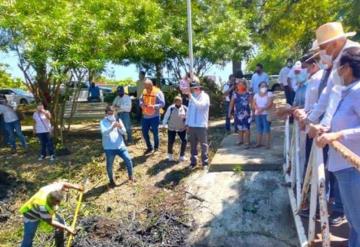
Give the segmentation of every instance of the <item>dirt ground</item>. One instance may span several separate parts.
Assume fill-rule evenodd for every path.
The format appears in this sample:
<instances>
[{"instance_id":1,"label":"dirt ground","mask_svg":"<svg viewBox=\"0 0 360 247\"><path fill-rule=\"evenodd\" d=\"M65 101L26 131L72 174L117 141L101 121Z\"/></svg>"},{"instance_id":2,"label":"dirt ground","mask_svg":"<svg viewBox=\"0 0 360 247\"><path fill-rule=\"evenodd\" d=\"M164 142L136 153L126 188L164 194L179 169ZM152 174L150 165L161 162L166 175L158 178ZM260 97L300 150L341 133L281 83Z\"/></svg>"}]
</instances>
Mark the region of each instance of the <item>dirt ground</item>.
<instances>
[{"instance_id":1,"label":"dirt ground","mask_svg":"<svg viewBox=\"0 0 360 247\"><path fill-rule=\"evenodd\" d=\"M37 161L39 146L37 139L26 132L31 149L26 153L20 150L18 154L11 155L8 148L0 148L0 245L5 247L18 246L22 238L22 218L18 210L25 201L42 186L58 180L66 180L70 182L85 183L84 201L81 208L79 218L79 233L74 242L74 246L111 246L109 242L118 243L113 246L186 246L184 241L192 226L192 220L184 204L186 193L182 183L183 179L193 173L188 168L189 162L167 162L166 157L167 136L165 130L160 133L161 145L159 152L144 158L145 145L138 130L134 133L136 144L129 147L130 153L134 161L134 171L137 182L133 184L127 183L126 170L118 157L114 164L114 169L118 186L113 190L108 189L105 168L105 158L102 150L100 132L86 129L82 130L76 129L65 136L65 145L72 154L64 156L59 156L55 162L46 161ZM71 223L77 199L77 192L69 191L59 213L64 216L67 222ZM209 127L210 158L212 158L225 133L222 126ZM40 228L36 237L34 246L52 246L53 239L50 227L44 224ZM179 142L174 147L176 157L178 158Z\"/></svg>"}]
</instances>

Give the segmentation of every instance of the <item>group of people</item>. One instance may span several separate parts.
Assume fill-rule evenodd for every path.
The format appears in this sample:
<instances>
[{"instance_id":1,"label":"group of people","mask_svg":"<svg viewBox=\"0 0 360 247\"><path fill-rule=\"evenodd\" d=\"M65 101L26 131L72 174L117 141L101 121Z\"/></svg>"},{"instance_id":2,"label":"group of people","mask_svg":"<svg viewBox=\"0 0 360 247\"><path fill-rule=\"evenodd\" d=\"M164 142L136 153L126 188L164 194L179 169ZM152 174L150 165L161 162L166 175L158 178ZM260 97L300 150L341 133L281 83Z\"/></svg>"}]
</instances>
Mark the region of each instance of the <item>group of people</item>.
<instances>
[{"instance_id":1,"label":"group of people","mask_svg":"<svg viewBox=\"0 0 360 247\"><path fill-rule=\"evenodd\" d=\"M201 147L201 162L205 170L208 166L208 132L207 134L210 100L208 94L203 91L198 78L194 75L189 85L190 86L181 92L187 97L189 102L187 106L183 104L183 100L180 95L175 97L173 104L168 107L162 121L163 126L167 128L168 138L167 159L174 162L173 147L177 134L181 141L179 161L181 162L186 161L185 150L189 140L191 149L190 162L190 168L192 169L196 167L198 160L198 152L197 147L199 143ZM131 98L124 93L124 88L121 86L117 88L118 95L114 100L112 106L108 106L105 111L105 117L100 122L103 148L105 153L107 173L110 187L115 187L116 185L113 175L113 166L114 160L117 155L121 157L126 164L129 180L134 182L133 171L133 161L129 154L126 144L130 144L133 142L132 135L130 114L131 110ZM144 88L137 100L141 111L141 125L142 135L146 145L146 149L143 155L149 155L158 151L160 143L159 138L159 129L165 101L164 95L160 88L156 87L150 79L144 78L142 87ZM153 137L153 143L150 137L151 130Z\"/></svg>"},{"instance_id":2,"label":"group of people","mask_svg":"<svg viewBox=\"0 0 360 247\"><path fill-rule=\"evenodd\" d=\"M225 127L227 131L231 131L231 118L234 117L234 130L239 133L239 138L238 145L243 145L246 150L251 147L250 142L250 126L253 119L255 120L256 128L256 143L253 147L258 148L264 146L269 149L271 146L270 130L271 122L271 118L270 111L273 106L273 95L269 89L269 77L263 70L263 64L257 64L256 71L253 75L250 84L243 78L237 78L233 75L229 75L229 81L224 85L223 90L225 101L225 110L226 118Z\"/></svg>"},{"instance_id":3,"label":"group of people","mask_svg":"<svg viewBox=\"0 0 360 247\"><path fill-rule=\"evenodd\" d=\"M360 156L360 44L347 39L355 33L344 33L341 23L334 22L321 25L316 32L316 38L310 51L299 61L294 64L290 58L280 73L280 81L284 88L286 100L289 105L285 112L297 120L303 133L303 143L305 151L303 166L305 172L313 142L324 150L324 160L327 165L329 194L331 199L333 213L330 217L330 224L338 224L346 218L349 224L349 247L360 247L360 197L358 193L360 186L360 172L341 155L332 148L331 144L334 140L341 142L355 154ZM159 150L159 124L167 125L168 142L167 157L170 162L174 160L173 147L177 134L181 141L179 161L185 161L187 141L190 141L190 168L193 169L198 163L198 144L201 144L201 162L204 168L208 168L208 122L210 101L208 93L204 92L198 78L190 75L188 83L181 90L182 95L175 97L173 104L168 107L162 120L161 117L165 104L164 94L150 79L142 78L143 88L138 95L137 104L141 112L141 128L146 147L143 155L149 155ZM234 115L234 130L239 133L239 145L250 148L250 124L254 118L257 135L255 147L265 146L270 148L270 134L271 118L269 112L273 106L273 96L269 89L269 77L263 70L263 66L259 63L249 85L245 79L231 76L223 88L226 110L226 130L231 131L231 119ZM118 95L111 106L106 107L105 116L100 122L103 149L106 157L106 168L110 187L116 186L113 174L113 163L116 156L120 156L126 164L129 180L134 182L133 169L133 162L126 146L133 142L131 127L131 100L122 87L117 88ZM25 233L22 247L30 246L40 219L44 219L58 229L74 233L74 229L64 226L62 219L55 220L55 207L62 199L62 190L69 188L82 190L82 186L63 183L44 187L20 209L24 215ZM51 137L52 128L50 122L51 114L40 104L33 116L34 122L34 129L41 143L41 160L49 154L54 159ZM9 135L9 141L14 149L14 134L18 135L25 149L27 145L19 127L19 120L14 110L4 103L0 105L0 114L4 115L5 125ZM184 96L188 101L188 105L183 104ZM153 143L150 138L150 130L153 135Z\"/></svg>"},{"instance_id":4,"label":"group of people","mask_svg":"<svg viewBox=\"0 0 360 247\"><path fill-rule=\"evenodd\" d=\"M311 148L313 143L323 149L324 162L326 166L327 176L327 190L331 207L330 224L335 225L342 223L347 218L350 231L348 243L349 247L360 247L360 197L358 191L360 187L360 171L331 146L332 142L339 141L356 155L360 155L360 44L347 39L356 33L345 33L341 23L333 22L320 26L316 31L316 38L310 51L299 61L293 67L291 59L287 61L287 66L281 70L280 79L285 89L285 94L287 101L291 108L287 108L286 112L291 114L298 122L301 130L301 144L305 151L301 162L303 175L308 164Z\"/></svg>"},{"instance_id":5,"label":"group of people","mask_svg":"<svg viewBox=\"0 0 360 247\"><path fill-rule=\"evenodd\" d=\"M45 110L44 106L41 102L37 107L37 109L33 115L33 132L38 138L41 146L40 150L39 161L43 160L47 157L49 157L50 161L54 161L55 157L54 144L53 146L52 136L53 128L51 124L51 113L47 110ZM17 152L16 137L18 137L23 148L26 152L28 149L28 144L26 138L22 132L20 118L18 114L14 108L8 102L5 97L4 99L0 100L0 115L2 116L4 123L4 136L3 141L5 145L9 145L11 148L11 152L15 154Z\"/></svg>"}]
</instances>

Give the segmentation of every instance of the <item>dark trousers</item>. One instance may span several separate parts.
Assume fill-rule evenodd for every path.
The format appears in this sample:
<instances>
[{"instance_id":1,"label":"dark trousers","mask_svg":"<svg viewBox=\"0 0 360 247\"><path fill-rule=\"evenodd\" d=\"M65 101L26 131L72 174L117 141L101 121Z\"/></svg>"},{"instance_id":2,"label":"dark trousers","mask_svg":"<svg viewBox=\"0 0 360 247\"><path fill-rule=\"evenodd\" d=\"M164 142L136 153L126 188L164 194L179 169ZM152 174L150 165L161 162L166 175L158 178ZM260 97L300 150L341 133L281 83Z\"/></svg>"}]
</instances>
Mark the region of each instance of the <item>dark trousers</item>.
<instances>
[{"instance_id":1,"label":"dark trousers","mask_svg":"<svg viewBox=\"0 0 360 247\"><path fill-rule=\"evenodd\" d=\"M49 132L45 133L38 133L37 136L39 139L41 146L41 153L40 153L42 157L46 157L47 153L50 155L54 155L54 148L52 139Z\"/></svg>"},{"instance_id":2,"label":"dark trousers","mask_svg":"<svg viewBox=\"0 0 360 247\"><path fill-rule=\"evenodd\" d=\"M184 156L185 154L186 147L187 143L186 136L186 130L182 131L174 131L168 130L168 154L173 154L173 145L175 141L176 135L176 133L179 137L181 141L180 156Z\"/></svg>"},{"instance_id":3,"label":"dark trousers","mask_svg":"<svg viewBox=\"0 0 360 247\"><path fill-rule=\"evenodd\" d=\"M90 96L92 97L88 97L88 102L101 102L101 98L99 97L94 97Z\"/></svg>"},{"instance_id":4,"label":"dark trousers","mask_svg":"<svg viewBox=\"0 0 360 247\"><path fill-rule=\"evenodd\" d=\"M158 116L151 118L143 118L142 121L142 133L146 143L147 147L147 149L158 149L159 147L159 133L158 129L160 120L160 117ZM151 142L149 134L150 128L152 132L154 137L154 147Z\"/></svg>"},{"instance_id":5,"label":"dark trousers","mask_svg":"<svg viewBox=\"0 0 360 247\"><path fill-rule=\"evenodd\" d=\"M3 145L7 145L9 144L9 140L8 135L5 128L5 123L2 115L0 115L0 133L1 137L0 139L1 141L0 145L3 144Z\"/></svg>"},{"instance_id":6,"label":"dark trousers","mask_svg":"<svg viewBox=\"0 0 360 247\"><path fill-rule=\"evenodd\" d=\"M326 186L328 193L329 191L330 198L333 198L334 200L331 206L333 212L342 213L343 213L343 206L340 194L339 186L335 176L334 175L334 174L326 169L326 182L327 186ZM329 147L328 145L323 148L324 165L325 164L327 164L328 160L328 155Z\"/></svg>"},{"instance_id":7,"label":"dark trousers","mask_svg":"<svg viewBox=\"0 0 360 247\"><path fill-rule=\"evenodd\" d=\"M231 129L231 119L229 117L229 110L230 102L226 101L225 101L224 105L225 115L225 129L228 131L232 130Z\"/></svg>"},{"instance_id":8,"label":"dark trousers","mask_svg":"<svg viewBox=\"0 0 360 247\"><path fill-rule=\"evenodd\" d=\"M284 86L284 91L286 99L286 102L291 105L292 105L295 97L295 92L288 86Z\"/></svg>"}]
</instances>

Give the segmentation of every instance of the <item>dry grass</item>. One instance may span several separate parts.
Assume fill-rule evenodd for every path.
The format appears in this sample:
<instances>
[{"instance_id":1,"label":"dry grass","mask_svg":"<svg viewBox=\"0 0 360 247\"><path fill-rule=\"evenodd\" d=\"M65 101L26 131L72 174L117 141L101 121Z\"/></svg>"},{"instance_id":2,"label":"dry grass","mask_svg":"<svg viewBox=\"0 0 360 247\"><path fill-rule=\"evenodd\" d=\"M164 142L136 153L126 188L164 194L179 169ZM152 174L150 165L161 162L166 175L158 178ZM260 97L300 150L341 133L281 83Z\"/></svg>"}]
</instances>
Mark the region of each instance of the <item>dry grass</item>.
<instances>
[{"instance_id":1,"label":"dry grass","mask_svg":"<svg viewBox=\"0 0 360 247\"><path fill-rule=\"evenodd\" d=\"M22 218L18 211L19 207L35 192L43 185L59 180L66 180L77 183L82 183L86 180L84 201L80 214L80 218L95 215L106 217L113 219L135 217L146 224L149 219L143 216L144 209L149 209L155 214L163 210L168 210L182 216L186 215L186 209L183 203L185 196L181 183L190 173L187 162L181 163L166 161L166 150L167 136L163 130L160 135L161 145L159 152L147 157L143 156L145 145L138 131L134 133L136 145L129 146L130 153L133 158L135 166L134 170L137 183L133 184L126 183L127 179L126 171L123 167L118 171L120 159L116 159L114 163L114 171L118 185L114 190L108 190L105 166L105 158L102 151L100 133L88 131L84 132L72 132L65 137L65 145L72 153L67 156L59 157L53 164L48 160L37 162L38 146L37 140L33 137L29 137L30 149L28 153L21 152L15 155L10 155L8 149L0 149L0 171L8 173L16 180L8 189L6 198L0 201L0 214L4 213L10 216L5 222L1 222L0 237L1 246L18 246L22 236ZM223 127L209 128L210 158L212 158L224 135ZM70 192L61 208L61 213L70 224L76 201L76 192ZM41 246L51 246L50 227L42 227L35 242ZM178 158L179 143L174 146L174 155Z\"/></svg>"}]
</instances>

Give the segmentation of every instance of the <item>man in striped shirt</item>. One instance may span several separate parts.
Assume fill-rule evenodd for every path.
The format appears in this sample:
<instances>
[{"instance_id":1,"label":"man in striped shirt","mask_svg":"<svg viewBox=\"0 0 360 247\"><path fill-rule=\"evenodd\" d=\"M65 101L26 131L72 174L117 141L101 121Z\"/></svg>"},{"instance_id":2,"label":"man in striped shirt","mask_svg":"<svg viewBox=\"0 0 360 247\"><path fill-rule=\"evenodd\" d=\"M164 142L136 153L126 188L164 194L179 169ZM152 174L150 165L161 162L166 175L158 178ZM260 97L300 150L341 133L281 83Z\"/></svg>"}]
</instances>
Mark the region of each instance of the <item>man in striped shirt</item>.
<instances>
[{"instance_id":1,"label":"man in striped shirt","mask_svg":"<svg viewBox=\"0 0 360 247\"><path fill-rule=\"evenodd\" d=\"M56 228L55 233L55 245L58 247L64 247L64 230L71 234L75 234L74 229L66 225L64 220L55 212L58 206L63 199L63 192L68 189L76 189L82 192L83 187L79 185L62 182L57 182L43 187L20 208L20 212L24 215L24 236L21 247L32 247L32 243L39 223L41 219Z\"/></svg>"}]
</instances>

